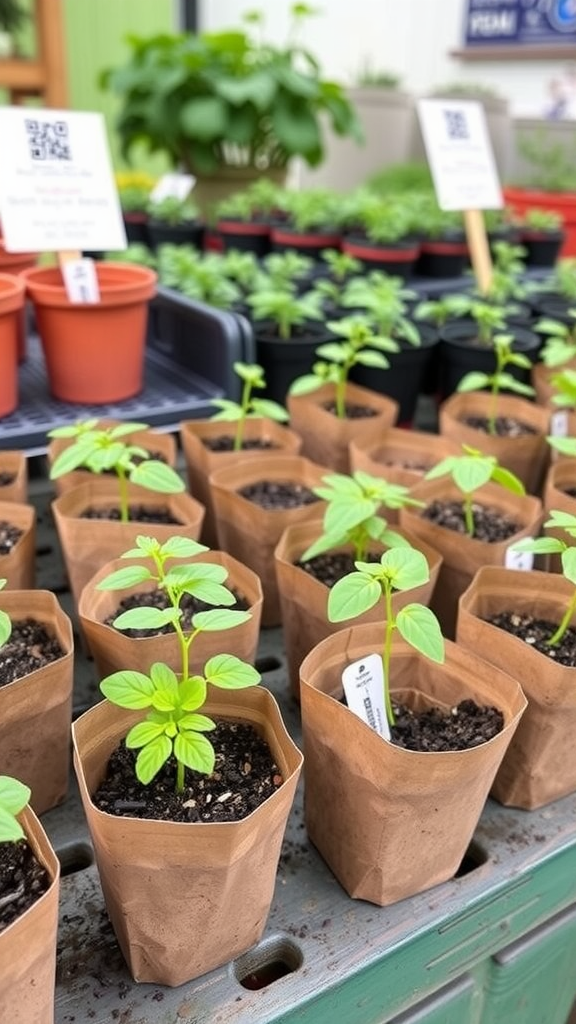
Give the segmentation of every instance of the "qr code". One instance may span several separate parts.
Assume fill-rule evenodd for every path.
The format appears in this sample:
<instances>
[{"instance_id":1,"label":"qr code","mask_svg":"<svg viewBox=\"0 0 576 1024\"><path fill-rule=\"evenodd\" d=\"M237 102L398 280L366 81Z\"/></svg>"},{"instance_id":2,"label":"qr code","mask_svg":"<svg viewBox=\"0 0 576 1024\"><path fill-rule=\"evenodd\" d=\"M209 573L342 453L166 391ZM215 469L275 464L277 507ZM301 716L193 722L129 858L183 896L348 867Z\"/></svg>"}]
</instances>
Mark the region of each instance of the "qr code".
<instances>
[{"instance_id":1,"label":"qr code","mask_svg":"<svg viewBox=\"0 0 576 1024\"><path fill-rule=\"evenodd\" d=\"M31 160L43 161L48 160L67 161L72 159L68 135L68 124L64 121L42 121L35 119L26 119L26 126Z\"/></svg>"},{"instance_id":2,"label":"qr code","mask_svg":"<svg viewBox=\"0 0 576 1024\"><path fill-rule=\"evenodd\" d=\"M461 111L453 110L443 110L446 123L448 138L453 141L466 140L469 138L468 126L465 113Z\"/></svg>"}]
</instances>

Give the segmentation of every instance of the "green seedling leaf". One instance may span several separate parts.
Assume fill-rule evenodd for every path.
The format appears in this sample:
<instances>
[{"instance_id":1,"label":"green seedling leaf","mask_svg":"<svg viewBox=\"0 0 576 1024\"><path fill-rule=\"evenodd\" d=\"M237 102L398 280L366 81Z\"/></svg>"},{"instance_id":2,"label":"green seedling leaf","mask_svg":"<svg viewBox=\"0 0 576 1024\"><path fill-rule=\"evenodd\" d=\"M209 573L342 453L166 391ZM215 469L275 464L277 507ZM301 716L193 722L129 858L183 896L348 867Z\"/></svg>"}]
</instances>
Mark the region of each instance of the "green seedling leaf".
<instances>
[{"instance_id":1,"label":"green seedling leaf","mask_svg":"<svg viewBox=\"0 0 576 1024\"><path fill-rule=\"evenodd\" d=\"M280 405L273 401L265 399L258 399L254 398L252 402L252 415L265 418L271 419L277 422L287 422L289 418L287 411Z\"/></svg>"},{"instance_id":2,"label":"green seedling leaf","mask_svg":"<svg viewBox=\"0 0 576 1024\"><path fill-rule=\"evenodd\" d=\"M140 709L151 707L154 690L154 685L151 679L142 673L132 670L122 670L108 676L100 682L100 689L106 698L121 707L131 709Z\"/></svg>"},{"instance_id":3,"label":"green seedling leaf","mask_svg":"<svg viewBox=\"0 0 576 1024\"><path fill-rule=\"evenodd\" d=\"M328 618L330 622L338 622L357 617L375 606L379 601L381 594L380 584L374 579L369 578L361 571L351 573L336 582L329 592L328 603Z\"/></svg>"},{"instance_id":4,"label":"green seedling leaf","mask_svg":"<svg viewBox=\"0 0 576 1024\"><path fill-rule=\"evenodd\" d=\"M206 715L192 713L182 717L179 721L179 728L186 730L193 730L198 732L213 731L216 727L216 723Z\"/></svg>"},{"instance_id":5,"label":"green seedling leaf","mask_svg":"<svg viewBox=\"0 0 576 1024\"><path fill-rule=\"evenodd\" d=\"M18 780L6 775L0 775L0 808L12 815L19 814L26 806L29 802L31 796L31 792L30 788Z\"/></svg>"},{"instance_id":6,"label":"green seedling leaf","mask_svg":"<svg viewBox=\"0 0 576 1024\"><path fill-rule=\"evenodd\" d=\"M573 457L576 456L576 438L572 437L564 437L548 436L546 439L550 446L562 454Z\"/></svg>"},{"instance_id":7,"label":"green seedling leaf","mask_svg":"<svg viewBox=\"0 0 576 1024\"><path fill-rule=\"evenodd\" d=\"M131 629L158 630L171 623L173 624L180 619L180 611L171 607L164 609L143 606L129 609L115 618L113 624L114 628L121 630Z\"/></svg>"},{"instance_id":8,"label":"green seedling leaf","mask_svg":"<svg viewBox=\"0 0 576 1024\"><path fill-rule=\"evenodd\" d=\"M558 510L550 510L550 517L544 524L545 527L554 527L566 530L571 536L576 536L576 517L570 513Z\"/></svg>"},{"instance_id":9,"label":"green seedling leaf","mask_svg":"<svg viewBox=\"0 0 576 1024\"><path fill-rule=\"evenodd\" d=\"M131 482L161 493L178 493L185 490L185 483L174 469L159 460L150 459L142 462L134 468L131 474Z\"/></svg>"},{"instance_id":10,"label":"green seedling leaf","mask_svg":"<svg viewBox=\"0 0 576 1024\"><path fill-rule=\"evenodd\" d=\"M491 480L505 487L511 492L520 495L525 495L526 491L523 484L513 473L501 466L495 466L492 471Z\"/></svg>"},{"instance_id":11,"label":"green seedling leaf","mask_svg":"<svg viewBox=\"0 0 576 1024\"><path fill-rule=\"evenodd\" d=\"M258 684L262 678L253 666L241 660L233 655L223 654L212 657L205 665L204 672L207 682L218 687L229 689L239 689Z\"/></svg>"},{"instance_id":12,"label":"green seedling leaf","mask_svg":"<svg viewBox=\"0 0 576 1024\"><path fill-rule=\"evenodd\" d=\"M130 749L136 749L144 746L164 734L165 729L163 723L146 720L137 724L131 728L126 737L125 744Z\"/></svg>"},{"instance_id":13,"label":"green seedling leaf","mask_svg":"<svg viewBox=\"0 0 576 1024\"><path fill-rule=\"evenodd\" d=\"M219 584L209 581L198 580L184 590L189 593L208 604L214 605L229 606L236 604L236 597L229 589Z\"/></svg>"},{"instance_id":14,"label":"green seedling leaf","mask_svg":"<svg viewBox=\"0 0 576 1024\"><path fill-rule=\"evenodd\" d=\"M0 647L2 647L10 638L12 630L12 624L8 614L0 610Z\"/></svg>"},{"instance_id":15,"label":"green seedling leaf","mask_svg":"<svg viewBox=\"0 0 576 1024\"><path fill-rule=\"evenodd\" d=\"M215 752L209 740L201 733L187 732L178 734L174 741L174 753L178 761L182 763L191 769L208 774L213 771L215 762Z\"/></svg>"},{"instance_id":16,"label":"green seedling leaf","mask_svg":"<svg viewBox=\"0 0 576 1024\"><path fill-rule=\"evenodd\" d=\"M172 741L165 735L161 735L147 744L140 751L136 760L135 768L137 777L141 783L145 785L149 784L158 773L170 756L172 752Z\"/></svg>"},{"instance_id":17,"label":"green seedling leaf","mask_svg":"<svg viewBox=\"0 0 576 1024\"><path fill-rule=\"evenodd\" d=\"M249 612L224 609L215 609L207 611L199 612L194 615L192 619L192 624L195 630L214 632L233 628L249 620L251 616Z\"/></svg>"},{"instance_id":18,"label":"green seedling leaf","mask_svg":"<svg viewBox=\"0 0 576 1024\"><path fill-rule=\"evenodd\" d=\"M561 553L565 548L565 544L561 540L550 537L535 538L537 539L527 538L515 543L510 550L521 552L527 552L536 554Z\"/></svg>"},{"instance_id":19,"label":"green seedling leaf","mask_svg":"<svg viewBox=\"0 0 576 1024\"><path fill-rule=\"evenodd\" d=\"M440 478L445 475L451 474L456 464L458 456L449 456L438 463L425 474L425 479L435 479Z\"/></svg>"},{"instance_id":20,"label":"green seedling leaf","mask_svg":"<svg viewBox=\"0 0 576 1024\"><path fill-rule=\"evenodd\" d=\"M407 643L434 662L443 663L445 659L445 651L444 640L437 619L430 609L420 604L409 604L399 611L396 618L396 623L399 633Z\"/></svg>"},{"instance_id":21,"label":"green seedling leaf","mask_svg":"<svg viewBox=\"0 0 576 1024\"><path fill-rule=\"evenodd\" d=\"M394 547L382 554L381 565L395 590L405 591L422 585L429 581L429 568L426 558L420 551L410 547Z\"/></svg>"},{"instance_id":22,"label":"green seedling leaf","mask_svg":"<svg viewBox=\"0 0 576 1024\"><path fill-rule=\"evenodd\" d=\"M471 493L488 482L491 478L494 464L491 460L482 460L472 457L461 457L457 462L453 470L453 477L456 484L460 490L466 494Z\"/></svg>"},{"instance_id":23,"label":"green seedling leaf","mask_svg":"<svg viewBox=\"0 0 576 1024\"><path fill-rule=\"evenodd\" d=\"M289 390L289 394L296 396L303 395L311 393L321 387L324 382L321 378L312 374L307 374L295 379L290 386Z\"/></svg>"},{"instance_id":24,"label":"green seedling leaf","mask_svg":"<svg viewBox=\"0 0 576 1024\"><path fill-rule=\"evenodd\" d=\"M383 369L388 369L390 365L389 360L384 355L379 352L367 350L367 351L358 353L356 357L356 363L367 367Z\"/></svg>"},{"instance_id":25,"label":"green seedling leaf","mask_svg":"<svg viewBox=\"0 0 576 1024\"><path fill-rule=\"evenodd\" d=\"M573 584L576 586L576 548L570 547L562 552L561 558L563 573L566 578Z\"/></svg>"},{"instance_id":26,"label":"green seedling leaf","mask_svg":"<svg viewBox=\"0 0 576 1024\"><path fill-rule=\"evenodd\" d=\"M180 685L180 705L183 710L191 712L195 711L205 703L207 690L206 681L203 676L197 675L182 681Z\"/></svg>"},{"instance_id":27,"label":"green seedling leaf","mask_svg":"<svg viewBox=\"0 0 576 1024\"><path fill-rule=\"evenodd\" d=\"M210 549L205 545L199 543L199 542L183 536L175 536L170 538L161 545L160 552L164 558L176 558L180 559L187 558L193 558L197 555L208 551Z\"/></svg>"},{"instance_id":28,"label":"green seedling leaf","mask_svg":"<svg viewBox=\"0 0 576 1024\"><path fill-rule=\"evenodd\" d=\"M166 588L173 587L182 587L193 588L196 582L203 582L222 583L227 579L228 573L225 567L215 563L193 562L182 565L175 565L164 575L163 583Z\"/></svg>"},{"instance_id":29,"label":"green seedling leaf","mask_svg":"<svg viewBox=\"0 0 576 1024\"><path fill-rule=\"evenodd\" d=\"M148 425L143 423L135 422L124 422L126 423L121 423L115 426L110 429L110 437L116 438L143 431L148 430ZM98 421L94 421L95 426Z\"/></svg>"},{"instance_id":30,"label":"green seedling leaf","mask_svg":"<svg viewBox=\"0 0 576 1024\"><path fill-rule=\"evenodd\" d=\"M105 577L97 584L96 589L101 590L108 590L127 589L154 578L150 570L143 566L132 566L114 571Z\"/></svg>"},{"instance_id":31,"label":"green seedling leaf","mask_svg":"<svg viewBox=\"0 0 576 1024\"><path fill-rule=\"evenodd\" d=\"M490 378L487 374L476 371L472 371L464 376L459 382L457 386L457 391L463 393L482 390L490 385Z\"/></svg>"},{"instance_id":32,"label":"green seedling leaf","mask_svg":"<svg viewBox=\"0 0 576 1024\"><path fill-rule=\"evenodd\" d=\"M0 843L5 842L16 842L26 837L23 829L16 817L6 810L0 805Z\"/></svg>"}]
</instances>

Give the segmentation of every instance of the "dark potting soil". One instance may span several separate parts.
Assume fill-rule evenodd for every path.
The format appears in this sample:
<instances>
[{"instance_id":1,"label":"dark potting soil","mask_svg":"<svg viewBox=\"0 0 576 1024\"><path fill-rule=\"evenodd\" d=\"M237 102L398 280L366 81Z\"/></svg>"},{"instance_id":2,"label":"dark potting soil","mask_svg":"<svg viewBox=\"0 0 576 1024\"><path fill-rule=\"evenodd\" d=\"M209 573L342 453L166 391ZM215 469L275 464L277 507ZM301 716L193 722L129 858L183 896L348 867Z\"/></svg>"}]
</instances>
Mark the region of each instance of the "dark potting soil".
<instances>
[{"instance_id":1,"label":"dark potting soil","mask_svg":"<svg viewBox=\"0 0 576 1024\"><path fill-rule=\"evenodd\" d=\"M344 552L327 552L296 564L310 575L325 585L330 588L341 578L355 569L355 559L353 554ZM373 562L380 561L377 554L368 554L366 561Z\"/></svg>"},{"instance_id":2,"label":"dark potting soil","mask_svg":"<svg viewBox=\"0 0 576 1024\"><path fill-rule=\"evenodd\" d=\"M230 452L234 450L234 437L230 435L222 435L212 438L203 438L202 442L204 446L211 451L216 452ZM261 438L254 438L252 439L247 439L242 442L240 450L244 451L253 450L268 450L277 449L279 446L269 439Z\"/></svg>"},{"instance_id":3,"label":"dark potting soil","mask_svg":"<svg viewBox=\"0 0 576 1024\"><path fill-rule=\"evenodd\" d=\"M389 460L384 463L385 466L398 467L408 470L421 473L427 472L430 467L430 464L425 464L417 461L399 459L395 460Z\"/></svg>"},{"instance_id":4,"label":"dark potting soil","mask_svg":"<svg viewBox=\"0 0 576 1024\"><path fill-rule=\"evenodd\" d=\"M176 763L171 758L147 787L136 779L134 768L136 752L127 749L123 742L113 753L108 764L106 776L91 799L98 808L112 815L184 822L218 822L237 821L247 816L279 788L283 780L266 742L251 725L239 722L219 721L215 730L207 734L216 752L215 768L210 776L186 768L184 793L175 794Z\"/></svg>"},{"instance_id":5,"label":"dark potting soil","mask_svg":"<svg viewBox=\"0 0 576 1024\"><path fill-rule=\"evenodd\" d=\"M472 508L474 524L474 539L489 543L496 543L504 541L518 532L522 525L505 514L494 508L473 503ZM467 533L461 501L443 501L435 500L422 511L422 516L437 525L454 531L463 534Z\"/></svg>"},{"instance_id":6,"label":"dark potting soil","mask_svg":"<svg viewBox=\"0 0 576 1024\"><path fill-rule=\"evenodd\" d=\"M46 870L38 861L26 840L14 842L0 843L0 933L27 910L49 888L50 879Z\"/></svg>"},{"instance_id":7,"label":"dark potting soil","mask_svg":"<svg viewBox=\"0 0 576 1024\"><path fill-rule=\"evenodd\" d=\"M7 471L0 471L0 487L7 486L13 483L16 477L16 475Z\"/></svg>"},{"instance_id":8,"label":"dark potting soil","mask_svg":"<svg viewBox=\"0 0 576 1024\"><path fill-rule=\"evenodd\" d=\"M495 419L496 436L515 438L520 436L535 435L539 432L530 425L511 417L504 416L500 416ZM477 416L468 416L462 420L469 427L489 433L489 421L487 417Z\"/></svg>"},{"instance_id":9,"label":"dark potting soil","mask_svg":"<svg viewBox=\"0 0 576 1024\"><path fill-rule=\"evenodd\" d=\"M299 483L262 480L240 488L238 492L243 497L267 510L293 509L319 501L318 497L306 486Z\"/></svg>"},{"instance_id":10,"label":"dark potting soil","mask_svg":"<svg viewBox=\"0 0 576 1024\"><path fill-rule=\"evenodd\" d=\"M563 488L560 488L565 494L571 497L576 497L576 487L567 487Z\"/></svg>"},{"instance_id":11,"label":"dark potting soil","mask_svg":"<svg viewBox=\"0 0 576 1024\"><path fill-rule=\"evenodd\" d=\"M180 521L172 515L166 507L159 506L155 507L141 504L129 506L129 520L135 522L173 525L182 525ZM98 507L90 506L81 512L80 518L120 521L121 515L119 506Z\"/></svg>"},{"instance_id":12,"label":"dark potting soil","mask_svg":"<svg viewBox=\"0 0 576 1024\"><path fill-rule=\"evenodd\" d=\"M0 554L4 555L11 553L19 539L22 537L24 531L7 521L0 521Z\"/></svg>"},{"instance_id":13,"label":"dark potting soil","mask_svg":"<svg viewBox=\"0 0 576 1024\"><path fill-rule=\"evenodd\" d=\"M119 602L114 613L105 619L104 623L112 626L117 616L126 611L135 608L150 607L165 609L171 606L164 590L158 589L153 591L128 595ZM180 607L183 613L181 624L184 631L189 631L192 627L191 619L197 612L208 610L215 607L189 594L184 594L180 601ZM157 629L124 629L118 631L131 638L143 638L175 632L170 623ZM236 591L232 591L237 599L233 610L248 610L248 604L245 598Z\"/></svg>"},{"instance_id":14,"label":"dark potting soil","mask_svg":"<svg viewBox=\"0 0 576 1024\"><path fill-rule=\"evenodd\" d=\"M570 667L576 667L576 629L568 628L561 641L552 647L547 642L557 630L559 623L543 619L538 619L528 615L509 612L502 612L485 620L492 624L516 636L523 641L559 664Z\"/></svg>"},{"instance_id":15,"label":"dark potting soil","mask_svg":"<svg viewBox=\"0 0 576 1024\"><path fill-rule=\"evenodd\" d=\"M63 657L64 652L56 637L50 636L42 624L32 619L26 619L13 622L11 635L6 643L0 649L0 686L5 685L30 673L59 658Z\"/></svg>"},{"instance_id":16,"label":"dark potting soil","mask_svg":"<svg viewBox=\"0 0 576 1024\"><path fill-rule=\"evenodd\" d=\"M355 403L345 403L345 415L346 419L357 419L370 418L378 415L377 410L369 406ZM333 415L337 416L337 407L335 402L331 402L323 403L322 408Z\"/></svg>"},{"instance_id":17,"label":"dark potting soil","mask_svg":"<svg viewBox=\"0 0 576 1024\"><path fill-rule=\"evenodd\" d=\"M396 720L391 730L392 741L395 745L415 751L426 752L455 751L472 748L491 739L501 731L504 725L504 717L500 710L492 706L479 706L473 700L467 699L450 709L433 708L420 712L415 712L403 705L392 704Z\"/></svg>"}]
</instances>

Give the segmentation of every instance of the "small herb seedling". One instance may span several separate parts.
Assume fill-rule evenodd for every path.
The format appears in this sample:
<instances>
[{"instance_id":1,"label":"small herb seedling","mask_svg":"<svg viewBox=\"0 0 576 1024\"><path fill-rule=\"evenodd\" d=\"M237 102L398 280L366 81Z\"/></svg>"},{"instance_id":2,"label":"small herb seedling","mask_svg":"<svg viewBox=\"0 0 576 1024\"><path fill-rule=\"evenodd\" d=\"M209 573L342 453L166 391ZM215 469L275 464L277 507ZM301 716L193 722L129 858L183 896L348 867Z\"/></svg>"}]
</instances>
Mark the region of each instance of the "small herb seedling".
<instances>
[{"instance_id":1,"label":"small herb seedling","mask_svg":"<svg viewBox=\"0 0 576 1024\"><path fill-rule=\"evenodd\" d=\"M323 319L320 305L321 299L319 293L311 291L298 297L290 290L274 290L268 286L261 291L256 292L248 298L248 302L252 309L252 315L255 320L272 320L277 328L279 339L286 341L290 340L296 327L304 325L306 321Z\"/></svg>"},{"instance_id":2,"label":"small herb seedling","mask_svg":"<svg viewBox=\"0 0 576 1024\"><path fill-rule=\"evenodd\" d=\"M551 400L553 404L565 409L576 409L576 370L566 367L560 371L551 375L550 382L555 390Z\"/></svg>"},{"instance_id":3,"label":"small herb seedling","mask_svg":"<svg viewBox=\"0 0 576 1024\"><path fill-rule=\"evenodd\" d=\"M348 317L339 321L327 323L328 328L342 339L324 343L316 349L316 354L322 359L314 365L311 373L296 379L289 388L292 395L301 395L311 393L327 382L335 384L335 395L336 415L340 418L346 418L345 395L349 373L353 366L360 365L380 369L387 369L390 365L383 352L398 352L398 346L393 340L374 334L366 318L356 317Z\"/></svg>"},{"instance_id":4,"label":"small herb seedling","mask_svg":"<svg viewBox=\"0 0 576 1024\"><path fill-rule=\"evenodd\" d=\"M545 336L546 340L540 354L543 363L549 368L555 368L571 361L576 357L576 309L568 310L568 315L574 319L574 323L569 325L550 318L544 318L535 325L534 329Z\"/></svg>"},{"instance_id":5,"label":"small herb seedling","mask_svg":"<svg viewBox=\"0 0 576 1024\"><path fill-rule=\"evenodd\" d=\"M511 351L514 339L511 335L496 335L493 339L494 352L496 360L496 367L494 373L488 374L478 371L473 371L465 375L460 381L457 387L458 392L468 392L482 390L486 388L490 389L491 396L490 412L488 418L488 433L496 435L496 425L498 396L503 389L526 397L534 395L534 388L516 379L512 374L507 371L507 366L514 366L528 370L532 364L526 355Z\"/></svg>"},{"instance_id":6,"label":"small herb seedling","mask_svg":"<svg viewBox=\"0 0 576 1024\"><path fill-rule=\"evenodd\" d=\"M558 628L546 642L550 646L556 646L562 639L576 610L576 546L569 544L561 538L551 537L526 538L516 543L512 549L521 552L530 552L536 554L560 554L563 575L575 588ZM563 530L569 537L576 538L576 516L559 510L550 510L550 518L544 524L544 528L554 528Z\"/></svg>"},{"instance_id":7,"label":"small herb seedling","mask_svg":"<svg viewBox=\"0 0 576 1024\"><path fill-rule=\"evenodd\" d=\"M9 776L0 775L0 842L16 842L25 838L25 833L19 821L17 816L28 804L31 794L29 787Z\"/></svg>"},{"instance_id":8,"label":"small herb seedling","mask_svg":"<svg viewBox=\"0 0 576 1024\"><path fill-rule=\"evenodd\" d=\"M234 442L234 450L239 451L242 447L245 422L247 418L265 417L278 422L286 422L289 417L285 409L279 404L274 401L252 397L252 389L257 388L264 388L266 384L262 367L256 364L247 364L240 362L235 362L233 368L243 383L242 394L240 404L228 399L214 399L211 404L217 407L221 411L210 418L214 421L233 422L237 424Z\"/></svg>"},{"instance_id":9,"label":"small herb seedling","mask_svg":"<svg viewBox=\"0 0 576 1024\"><path fill-rule=\"evenodd\" d=\"M216 655L206 662L203 675L190 673L190 652L195 639L200 633L230 629L248 620L251 613L225 607L235 603L235 596L223 584L228 572L222 566L194 561L166 569L166 562L171 559L193 558L208 548L188 538L172 537L162 544L152 537L138 536L135 548L123 553L122 558L152 560L153 569L141 564L118 570L101 580L97 589L114 590L129 587L152 580L168 595L169 608L140 607L127 610L114 620L114 627L120 629L134 628L156 630L167 624L172 626L177 636L181 658L180 679L168 665L157 661L151 666L149 675L131 669L115 672L101 681L100 688L105 697L120 707L132 709L150 709L144 720L131 728L126 738L127 748L139 749L135 769L140 783L148 784L172 755L176 761L176 792L183 792L186 767L208 774L214 769L215 749L203 733L213 730L215 723L199 711L205 703L208 684L227 689L245 688L260 682L260 675L254 667L229 654ZM198 612L192 617L192 630L187 634L183 631L181 600L185 593L209 603L226 606Z\"/></svg>"},{"instance_id":10,"label":"small herb seedling","mask_svg":"<svg viewBox=\"0 0 576 1024\"><path fill-rule=\"evenodd\" d=\"M464 455L460 456L450 456L443 460L425 474L425 479L435 479L450 475L456 487L463 493L463 512L466 529L469 536L474 537L473 498L474 492L490 481L496 482L517 495L525 495L525 488L521 481L510 471L499 465L496 457L486 455L475 449L463 444Z\"/></svg>"},{"instance_id":11,"label":"small herb seedling","mask_svg":"<svg viewBox=\"0 0 576 1024\"><path fill-rule=\"evenodd\" d=\"M420 506L424 503L411 498L407 489L357 470L352 476L333 474L324 477L322 486L313 489L315 494L327 502L323 523L324 533L302 555L300 560L305 561L345 544L353 545L355 561L365 561L371 540L387 547L410 546L403 536L388 528L387 521L379 515L382 508L397 509L408 506Z\"/></svg>"},{"instance_id":12,"label":"small herb seedling","mask_svg":"<svg viewBox=\"0 0 576 1024\"><path fill-rule=\"evenodd\" d=\"M341 285L349 275L361 272L362 268L362 262L350 254L333 249L326 249L321 252L321 259L328 265L333 281Z\"/></svg>"},{"instance_id":13,"label":"small herb seedling","mask_svg":"<svg viewBox=\"0 0 576 1024\"><path fill-rule=\"evenodd\" d=\"M443 663L445 655L443 638L437 618L429 608L417 603L408 604L394 616L392 601L394 591L406 591L425 584L429 579L429 569L425 556L419 551L410 547L394 547L384 552L379 563L355 562L356 570L335 583L330 591L328 601L328 617L331 622L338 622L357 617L374 607L383 597L385 622L382 655L384 674L384 695L387 718L390 725L394 725L395 719L389 690L391 646L395 628L407 643L433 661Z\"/></svg>"},{"instance_id":14,"label":"small herb seedling","mask_svg":"<svg viewBox=\"0 0 576 1024\"><path fill-rule=\"evenodd\" d=\"M467 296L455 294L457 295L446 295L437 299L422 300L416 307L414 311L414 319L431 321L438 327L444 326L451 318L459 318L468 313L470 306L470 301Z\"/></svg>"},{"instance_id":15,"label":"small herb seedling","mask_svg":"<svg viewBox=\"0 0 576 1024\"><path fill-rule=\"evenodd\" d=\"M80 468L85 468L98 475L111 470L118 479L121 522L129 521L128 489L126 485L130 482L160 493L178 493L185 489L184 483L176 471L160 460L150 458L148 450L141 446L127 443L121 439L137 431L148 429L148 424L128 422L105 428L98 428L98 419L89 419L73 425L55 428L48 432L48 437L71 439L72 443L59 454L51 467L50 478L54 479Z\"/></svg>"}]
</instances>

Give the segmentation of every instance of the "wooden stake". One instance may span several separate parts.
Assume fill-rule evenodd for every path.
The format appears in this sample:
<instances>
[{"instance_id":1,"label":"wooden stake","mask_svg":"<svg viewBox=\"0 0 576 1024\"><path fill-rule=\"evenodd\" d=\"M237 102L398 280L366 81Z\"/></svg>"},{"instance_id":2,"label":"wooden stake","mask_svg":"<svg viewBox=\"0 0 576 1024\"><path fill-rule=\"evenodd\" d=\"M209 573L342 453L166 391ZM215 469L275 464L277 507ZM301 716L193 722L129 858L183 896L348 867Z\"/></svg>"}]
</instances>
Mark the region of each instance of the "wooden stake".
<instances>
[{"instance_id":1,"label":"wooden stake","mask_svg":"<svg viewBox=\"0 0 576 1024\"><path fill-rule=\"evenodd\" d=\"M463 210L466 235L472 264L478 288L482 296L488 293L491 284L493 272L492 262L483 214L480 210Z\"/></svg>"}]
</instances>

